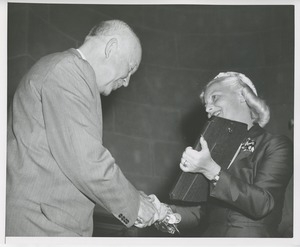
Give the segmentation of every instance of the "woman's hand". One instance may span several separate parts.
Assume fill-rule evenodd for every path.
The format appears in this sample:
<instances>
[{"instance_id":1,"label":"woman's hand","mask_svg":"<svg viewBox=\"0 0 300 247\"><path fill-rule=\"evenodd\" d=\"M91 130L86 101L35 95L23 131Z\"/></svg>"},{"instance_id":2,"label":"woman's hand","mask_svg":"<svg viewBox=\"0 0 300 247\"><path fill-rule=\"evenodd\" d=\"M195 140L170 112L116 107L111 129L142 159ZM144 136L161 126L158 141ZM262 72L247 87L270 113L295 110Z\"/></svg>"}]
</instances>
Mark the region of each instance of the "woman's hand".
<instances>
[{"instance_id":1,"label":"woman's hand","mask_svg":"<svg viewBox=\"0 0 300 247\"><path fill-rule=\"evenodd\" d=\"M220 172L221 168L211 157L208 147L207 143L203 137L201 135L200 142L202 149L201 151L197 151L193 149L191 148L193 147L187 147L182 156L180 166L181 170L185 172L198 173L202 173L207 179L211 180Z\"/></svg>"}]
</instances>

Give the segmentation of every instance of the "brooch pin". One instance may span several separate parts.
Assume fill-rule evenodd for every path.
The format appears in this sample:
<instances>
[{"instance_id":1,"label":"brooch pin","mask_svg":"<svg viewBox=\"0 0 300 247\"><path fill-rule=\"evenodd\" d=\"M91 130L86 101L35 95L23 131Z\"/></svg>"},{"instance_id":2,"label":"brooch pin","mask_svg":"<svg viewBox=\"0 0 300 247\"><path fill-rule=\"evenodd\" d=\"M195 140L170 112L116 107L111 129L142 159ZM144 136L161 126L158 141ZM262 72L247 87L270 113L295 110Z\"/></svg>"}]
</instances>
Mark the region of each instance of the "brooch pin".
<instances>
[{"instance_id":1,"label":"brooch pin","mask_svg":"<svg viewBox=\"0 0 300 247\"><path fill-rule=\"evenodd\" d=\"M245 142L242 143L241 148L242 151L247 151L254 152L255 146L256 142L250 138L247 138Z\"/></svg>"}]
</instances>

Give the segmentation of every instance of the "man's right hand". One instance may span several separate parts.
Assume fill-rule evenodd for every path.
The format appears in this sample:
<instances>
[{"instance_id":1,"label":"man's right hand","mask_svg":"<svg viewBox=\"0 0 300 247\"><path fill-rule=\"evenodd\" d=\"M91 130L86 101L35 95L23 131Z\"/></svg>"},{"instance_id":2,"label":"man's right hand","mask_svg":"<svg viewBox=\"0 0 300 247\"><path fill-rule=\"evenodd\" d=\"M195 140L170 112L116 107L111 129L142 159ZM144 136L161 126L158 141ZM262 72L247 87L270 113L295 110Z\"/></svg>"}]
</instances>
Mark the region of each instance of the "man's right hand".
<instances>
[{"instance_id":1,"label":"man's right hand","mask_svg":"<svg viewBox=\"0 0 300 247\"><path fill-rule=\"evenodd\" d=\"M137 227L142 228L152 225L155 221L159 220L159 213L160 213L153 202L153 199L145 194L144 192L140 192L140 206L138 214L138 218L135 223L134 225Z\"/></svg>"}]
</instances>

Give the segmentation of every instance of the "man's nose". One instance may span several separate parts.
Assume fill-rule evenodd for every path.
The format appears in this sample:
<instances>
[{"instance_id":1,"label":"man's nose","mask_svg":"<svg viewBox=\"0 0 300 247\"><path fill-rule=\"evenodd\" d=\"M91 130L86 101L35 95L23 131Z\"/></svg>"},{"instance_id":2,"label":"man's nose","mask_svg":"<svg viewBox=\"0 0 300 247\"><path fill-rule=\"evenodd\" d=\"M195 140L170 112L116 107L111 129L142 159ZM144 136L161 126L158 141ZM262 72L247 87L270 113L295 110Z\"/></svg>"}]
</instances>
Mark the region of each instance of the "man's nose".
<instances>
[{"instance_id":1,"label":"man's nose","mask_svg":"<svg viewBox=\"0 0 300 247\"><path fill-rule=\"evenodd\" d=\"M126 79L125 81L124 79L123 86L126 87L127 87L129 83L130 82Z\"/></svg>"},{"instance_id":2,"label":"man's nose","mask_svg":"<svg viewBox=\"0 0 300 247\"><path fill-rule=\"evenodd\" d=\"M205 108L206 112L208 113L212 112L213 109L213 105L211 104L207 104Z\"/></svg>"},{"instance_id":3,"label":"man's nose","mask_svg":"<svg viewBox=\"0 0 300 247\"><path fill-rule=\"evenodd\" d=\"M130 75L124 80L123 85L125 87L127 87L129 84L130 79Z\"/></svg>"}]
</instances>

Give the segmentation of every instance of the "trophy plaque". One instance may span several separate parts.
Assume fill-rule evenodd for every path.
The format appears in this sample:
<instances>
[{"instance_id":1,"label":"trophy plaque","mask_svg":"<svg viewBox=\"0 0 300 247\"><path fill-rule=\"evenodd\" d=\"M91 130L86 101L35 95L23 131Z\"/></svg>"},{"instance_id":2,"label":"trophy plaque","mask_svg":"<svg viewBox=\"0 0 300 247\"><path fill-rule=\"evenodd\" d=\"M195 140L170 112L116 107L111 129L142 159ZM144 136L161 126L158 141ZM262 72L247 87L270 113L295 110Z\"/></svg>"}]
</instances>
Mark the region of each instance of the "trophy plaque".
<instances>
[{"instance_id":1,"label":"trophy plaque","mask_svg":"<svg viewBox=\"0 0 300 247\"><path fill-rule=\"evenodd\" d=\"M247 124L223 118L215 116L213 116L206 122L196 143L193 148L199 151L201 150L200 140L201 134L207 142L213 160L224 169L227 169L233 160L237 152L247 133ZM172 201L178 201L192 203L198 203L207 201L209 190L209 181L200 173L191 173L181 172L178 180L169 194Z\"/></svg>"}]
</instances>

